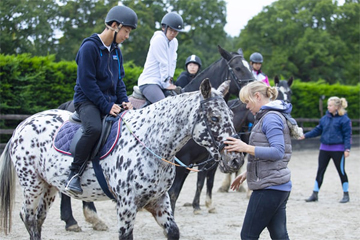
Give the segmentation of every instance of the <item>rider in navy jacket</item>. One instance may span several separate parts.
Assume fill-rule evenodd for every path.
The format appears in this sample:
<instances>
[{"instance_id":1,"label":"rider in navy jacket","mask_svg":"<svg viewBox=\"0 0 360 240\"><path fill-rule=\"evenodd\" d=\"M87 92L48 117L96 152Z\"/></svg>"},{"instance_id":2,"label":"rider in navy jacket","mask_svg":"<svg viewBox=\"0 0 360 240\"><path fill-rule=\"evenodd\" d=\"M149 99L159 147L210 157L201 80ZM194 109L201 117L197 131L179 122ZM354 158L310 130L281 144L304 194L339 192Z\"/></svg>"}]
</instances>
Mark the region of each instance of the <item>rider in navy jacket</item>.
<instances>
[{"instance_id":1,"label":"rider in navy jacket","mask_svg":"<svg viewBox=\"0 0 360 240\"><path fill-rule=\"evenodd\" d=\"M83 41L76 57L76 61L78 66L74 97L74 106L76 111L79 115L83 128L83 132L76 145L73 162L71 163L68 181L65 190L77 194L82 194L81 182L80 179L81 173L80 169L90 157L92 151L102 132L102 118L108 114L116 116L120 113L121 109L120 105L125 109L132 109L132 105L129 101L126 92L126 88L123 80L124 74L122 55L118 45L128 39L131 31L137 27L137 15L133 10L125 6L114 6L108 13L105 20L105 28L102 33L93 35Z\"/></svg>"},{"instance_id":2,"label":"rider in navy jacket","mask_svg":"<svg viewBox=\"0 0 360 240\"><path fill-rule=\"evenodd\" d=\"M125 73L123 67L123 61L122 54L116 43L112 43L110 47L110 53L96 33L84 40L81 46L82 51L79 51L76 57L76 60L78 67L76 84L74 88L74 103L88 101L94 102L104 115L109 113L114 103L129 102L126 91L126 87L123 80ZM97 62L97 66L93 65Z\"/></svg>"}]
</instances>

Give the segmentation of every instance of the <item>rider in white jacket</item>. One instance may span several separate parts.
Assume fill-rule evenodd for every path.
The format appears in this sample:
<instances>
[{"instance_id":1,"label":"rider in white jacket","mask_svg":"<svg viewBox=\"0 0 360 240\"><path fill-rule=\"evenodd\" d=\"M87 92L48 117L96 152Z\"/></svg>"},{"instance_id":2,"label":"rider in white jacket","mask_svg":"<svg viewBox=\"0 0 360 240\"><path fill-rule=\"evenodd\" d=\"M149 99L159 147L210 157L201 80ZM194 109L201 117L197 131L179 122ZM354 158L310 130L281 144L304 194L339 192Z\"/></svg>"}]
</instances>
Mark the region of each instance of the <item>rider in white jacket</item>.
<instances>
[{"instance_id":1,"label":"rider in white jacket","mask_svg":"<svg viewBox=\"0 0 360 240\"><path fill-rule=\"evenodd\" d=\"M162 20L162 31L156 31L150 41L150 45L143 71L138 80L138 85L143 95L152 103L159 101L165 97L163 90L167 89L170 90L176 89L176 86L171 82L176 68L177 54L178 42L176 38L177 34L183 30L183 20L181 16L173 11L165 15Z\"/></svg>"}]
</instances>

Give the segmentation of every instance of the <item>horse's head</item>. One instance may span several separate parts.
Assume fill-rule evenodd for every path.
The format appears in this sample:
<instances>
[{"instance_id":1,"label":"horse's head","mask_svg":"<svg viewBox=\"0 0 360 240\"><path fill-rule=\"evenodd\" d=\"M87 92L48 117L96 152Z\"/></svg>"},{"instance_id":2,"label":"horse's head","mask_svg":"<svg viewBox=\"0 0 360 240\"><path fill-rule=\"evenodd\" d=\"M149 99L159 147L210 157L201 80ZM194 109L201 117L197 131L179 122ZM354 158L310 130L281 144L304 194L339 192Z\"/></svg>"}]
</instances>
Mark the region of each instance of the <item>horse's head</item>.
<instances>
[{"instance_id":1,"label":"horse's head","mask_svg":"<svg viewBox=\"0 0 360 240\"><path fill-rule=\"evenodd\" d=\"M249 64L245 59L243 55L242 49L238 49L238 52L234 53L233 51L232 53L228 52L219 46L218 47L219 52L223 58L227 61L228 69L229 69L230 75L228 79L233 80L231 81L230 90L236 89L233 91L229 92L236 95L238 95L239 92L241 88L250 82L255 80L251 70L251 68Z\"/></svg>"},{"instance_id":2,"label":"horse's head","mask_svg":"<svg viewBox=\"0 0 360 240\"><path fill-rule=\"evenodd\" d=\"M293 82L293 77L291 77L287 80L279 80L279 76L275 76L274 80L275 86L276 86L278 91L278 95L277 99L282 100L283 100L290 103L291 102L291 98L292 92L290 88Z\"/></svg>"},{"instance_id":3,"label":"horse's head","mask_svg":"<svg viewBox=\"0 0 360 240\"><path fill-rule=\"evenodd\" d=\"M236 134L232 121L233 115L226 103L223 97L225 96L229 89L230 81L227 81L220 85L218 89L216 90L212 88L209 79L205 79L201 84L200 88L201 96L201 100L196 123L193 128L192 135L193 138L196 143L206 148L215 160L215 161L219 161L220 170L224 172L233 172L238 170L244 163L244 155L241 153L221 151L220 147L227 137Z\"/></svg>"}]
</instances>

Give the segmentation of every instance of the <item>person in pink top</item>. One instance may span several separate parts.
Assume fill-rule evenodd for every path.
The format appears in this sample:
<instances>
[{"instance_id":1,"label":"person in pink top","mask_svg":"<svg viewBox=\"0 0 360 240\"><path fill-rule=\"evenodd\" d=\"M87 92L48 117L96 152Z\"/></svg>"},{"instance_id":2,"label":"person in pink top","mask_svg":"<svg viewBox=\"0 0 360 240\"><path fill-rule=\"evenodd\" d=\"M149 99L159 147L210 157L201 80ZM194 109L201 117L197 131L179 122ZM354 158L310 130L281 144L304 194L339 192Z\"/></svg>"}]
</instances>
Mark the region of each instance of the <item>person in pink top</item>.
<instances>
[{"instance_id":1,"label":"person in pink top","mask_svg":"<svg viewBox=\"0 0 360 240\"><path fill-rule=\"evenodd\" d=\"M252 71L255 78L256 79L259 81L261 81L267 84L267 86L270 86L270 84L267 76L263 73L261 69L263 60L263 56L259 53L257 52L255 52L251 54L250 59L250 63L253 69Z\"/></svg>"}]
</instances>

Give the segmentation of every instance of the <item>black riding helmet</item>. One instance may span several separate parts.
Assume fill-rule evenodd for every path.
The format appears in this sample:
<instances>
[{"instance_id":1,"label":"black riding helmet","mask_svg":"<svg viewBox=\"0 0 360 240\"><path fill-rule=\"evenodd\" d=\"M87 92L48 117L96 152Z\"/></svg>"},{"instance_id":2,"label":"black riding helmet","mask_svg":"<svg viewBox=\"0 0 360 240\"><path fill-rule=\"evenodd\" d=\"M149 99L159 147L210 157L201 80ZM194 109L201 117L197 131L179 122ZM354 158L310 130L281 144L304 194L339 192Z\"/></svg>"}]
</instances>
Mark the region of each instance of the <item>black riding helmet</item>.
<instances>
[{"instance_id":1,"label":"black riding helmet","mask_svg":"<svg viewBox=\"0 0 360 240\"><path fill-rule=\"evenodd\" d=\"M137 15L131 8L124 6L116 6L112 8L111 8L106 17L105 21L105 25L110 29L115 31L114 38L113 42L117 43L115 41L117 33L123 25L124 26L131 27L132 29L136 29L137 27L137 23L138 19ZM119 25L116 30L110 26L114 21L120 24Z\"/></svg>"},{"instance_id":2,"label":"black riding helmet","mask_svg":"<svg viewBox=\"0 0 360 240\"><path fill-rule=\"evenodd\" d=\"M192 55L188 57L185 62L185 68L187 71L187 65L190 63L195 63L199 65L199 71L202 65L201 59L197 56L196 55Z\"/></svg>"},{"instance_id":3,"label":"black riding helmet","mask_svg":"<svg viewBox=\"0 0 360 240\"><path fill-rule=\"evenodd\" d=\"M167 31L168 26L169 27L179 32L183 32L183 21L182 17L178 14L174 12L169 12L171 13L167 13L163 18L161 22L161 25L165 27L165 35Z\"/></svg>"},{"instance_id":4,"label":"black riding helmet","mask_svg":"<svg viewBox=\"0 0 360 240\"><path fill-rule=\"evenodd\" d=\"M255 51L252 55L251 53L250 60L251 62L256 63L262 63L263 61L263 57L260 53L256 52Z\"/></svg>"}]
</instances>

